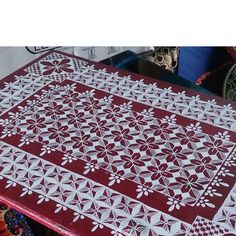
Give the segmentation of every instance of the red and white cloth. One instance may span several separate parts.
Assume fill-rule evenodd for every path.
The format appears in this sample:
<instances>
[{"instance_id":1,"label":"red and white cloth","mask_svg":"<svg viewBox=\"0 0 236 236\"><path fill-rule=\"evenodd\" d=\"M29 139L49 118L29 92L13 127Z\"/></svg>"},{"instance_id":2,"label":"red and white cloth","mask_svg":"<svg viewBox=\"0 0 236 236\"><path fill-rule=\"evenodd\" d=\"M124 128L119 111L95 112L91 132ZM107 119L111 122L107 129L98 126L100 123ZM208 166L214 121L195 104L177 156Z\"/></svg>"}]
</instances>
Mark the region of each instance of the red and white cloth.
<instances>
[{"instance_id":1,"label":"red and white cloth","mask_svg":"<svg viewBox=\"0 0 236 236\"><path fill-rule=\"evenodd\" d=\"M55 51L46 54L11 75L0 81L0 200L64 235L144 235L231 235L236 234L236 152L235 148L236 114L235 103L228 104L226 100L199 94L194 91L135 74L119 71L114 68L86 60L64 53Z\"/></svg>"}]
</instances>

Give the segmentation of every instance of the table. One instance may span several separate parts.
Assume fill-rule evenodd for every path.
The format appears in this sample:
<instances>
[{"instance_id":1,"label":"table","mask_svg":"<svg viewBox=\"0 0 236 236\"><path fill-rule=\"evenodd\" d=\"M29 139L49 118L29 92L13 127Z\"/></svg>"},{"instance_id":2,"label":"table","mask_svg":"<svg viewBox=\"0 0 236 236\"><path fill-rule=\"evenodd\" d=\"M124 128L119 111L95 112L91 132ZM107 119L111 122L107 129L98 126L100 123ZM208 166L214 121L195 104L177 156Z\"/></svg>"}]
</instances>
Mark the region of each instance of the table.
<instances>
[{"instance_id":1,"label":"table","mask_svg":"<svg viewBox=\"0 0 236 236\"><path fill-rule=\"evenodd\" d=\"M192 90L117 69L60 52L51 51L0 81L0 113L0 200L32 218L64 235L146 235L232 235L236 233L236 188L235 184L236 162L235 140L236 122L236 105L220 98L197 93Z\"/></svg>"}]
</instances>

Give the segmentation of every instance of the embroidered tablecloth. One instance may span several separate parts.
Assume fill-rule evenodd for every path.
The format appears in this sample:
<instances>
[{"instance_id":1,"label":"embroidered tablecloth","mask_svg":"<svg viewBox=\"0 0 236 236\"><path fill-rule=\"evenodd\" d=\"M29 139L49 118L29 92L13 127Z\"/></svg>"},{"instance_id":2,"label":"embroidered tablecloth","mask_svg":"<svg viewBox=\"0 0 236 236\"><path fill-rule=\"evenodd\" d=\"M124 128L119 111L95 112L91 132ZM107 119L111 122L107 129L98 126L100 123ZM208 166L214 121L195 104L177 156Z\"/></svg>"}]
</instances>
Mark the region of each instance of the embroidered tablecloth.
<instances>
[{"instance_id":1,"label":"embroidered tablecloth","mask_svg":"<svg viewBox=\"0 0 236 236\"><path fill-rule=\"evenodd\" d=\"M235 148L236 114L235 103L228 104L226 100L206 96L184 88L135 74L129 73L63 53L54 51L46 54L1 81L0 86L0 200L64 235L111 235L115 236L128 235L233 235L236 231L236 153Z\"/></svg>"}]
</instances>

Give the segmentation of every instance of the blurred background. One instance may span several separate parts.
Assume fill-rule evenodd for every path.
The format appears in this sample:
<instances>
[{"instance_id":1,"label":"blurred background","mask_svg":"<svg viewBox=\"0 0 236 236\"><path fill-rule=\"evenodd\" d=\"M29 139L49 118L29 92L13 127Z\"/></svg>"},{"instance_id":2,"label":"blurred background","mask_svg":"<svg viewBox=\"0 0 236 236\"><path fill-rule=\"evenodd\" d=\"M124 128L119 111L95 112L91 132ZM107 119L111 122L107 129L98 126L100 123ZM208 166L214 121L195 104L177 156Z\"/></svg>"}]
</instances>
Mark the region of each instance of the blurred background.
<instances>
[{"instance_id":1,"label":"blurred background","mask_svg":"<svg viewBox=\"0 0 236 236\"><path fill-rule=\"evenodd\" d=\"M94 61L114 66L119 69L122 69L145 75L165 81L177 84L203 92L219 96L231 100L236 100L236 71L235 67L236 57L236 47L163 47L153 46L131 47L112 46L102 47L79 47L75 46L67 47L52 47L38 46L36 47L0 47L0 79L6 76L49 50L57 50L65 52Z\"/></svg>"}]
</instances>

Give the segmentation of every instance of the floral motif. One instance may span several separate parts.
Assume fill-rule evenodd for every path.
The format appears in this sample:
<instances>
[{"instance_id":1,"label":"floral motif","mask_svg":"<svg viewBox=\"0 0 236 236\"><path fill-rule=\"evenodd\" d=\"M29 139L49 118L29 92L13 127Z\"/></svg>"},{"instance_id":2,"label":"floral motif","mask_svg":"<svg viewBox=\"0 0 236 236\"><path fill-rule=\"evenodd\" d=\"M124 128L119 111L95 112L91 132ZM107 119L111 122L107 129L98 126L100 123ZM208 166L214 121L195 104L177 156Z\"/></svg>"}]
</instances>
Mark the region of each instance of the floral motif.
<instances>
[{"instance_id":1,"label":"floral motif","mask_svg":"<svg viewBox=\"0 0 236 236\"><path fill-rule=\"evenodd\" d=\"M224 158L224 153L228 153L230 148L234 145L230 143L222 143L224 142L220 139L214 139L211 136L208 142L203 142L204 145L208 150L208 153L211 155L215 155L219 158L221 159ZM204 149L204 147L202 148L197 149L199 150Z\"/></svg>"},{"instance_id":2,"label":"floral motif","mask_svg":"<svg viewBox=\"0 0 236 236\"><path fill-rule=\"evenodd\" d=\"M231 158L233 159L232 160L230 159L226 159L226 162L225 160L224 165L228 167L235 166L236 166L236 164L235 160L236 158Z\"/></svg>"},{"instance_id":3,"label":"floral motif","mask_svg":"<svg viewBox=\"0 0 236 236\"><path fill-rule=\"evenodd\" d=\"M161 151L163 153L159 153L156 155L160 156L164 156L163 155L166 157L166 161L168 162L172 162L177 166L181 165L180 164L179 161L187 159L187 155L193 153L189 150L185 150L180 146L175 146L174 144L170 143L169 142L167 148L162 148Z\"/></svg>"},{"instance_id":4,"label":"floral motif","mask_svg":"<svg viewBox=\"0 0 236 236\"><path fill-rule=\"evenodd\" d=\"M216 105L216 103L215 99L211 99L213 100L207 100L207 104L209 104L210 106L214 105L212 106Z\"/></svg>"},{"instance_id":5,"label":"floral motif","mask_svg":"<svg viewBox=\"0 0 236 236\"><path fill-rule=\"evenodd\" d=\"M230 103L228 104L224 104L223 106L224 110L229 111L233 110L232 109L232 105Z\"/></svg>"},{"instance_id":6,"label":"floral motif","mask_svg":"<svg viewBox=\"0 0 236 236\"><path fill-rule=\"evenodd\" d=\"M80 219L83 219L81 220L85 219L84 215L81 214L77 212L74 212L74 216L75 216L73 220L73 222L75 222Z\"/></svg>"},{"instance_id":7,"label":"floral motif","mask_svg":"<svg viewBox=\"0 0 236 236\"><path fill-rule=\"evenodd\" d=\"M18 112L15 113L9 112L9 118L13 120L14 119L20 118L21 114Z\"/></svg>"},{"instance_id":8,"label":"floral motif","mask_svg":"<svg viewBox=\"0 0 236 236\"><path fill-rule=\"evenodd\" d=\"M123 116L121 113L121 109L118 107L113 106L113 107L106 109L104 109L104 113L106 114L106 119L110 119L114 122L117 122L115 121Z\"/></svg>"},{"instance_id":9,"label":"floral motif","mask_svg":"<svg viewBox=\"0 0 236 236\"><path fill-rule=\"evenodd\" d=\"M229 135L228 131L223 131L225 132L219 132L215 135L213 135L217 138L226 139L224 140L229 140L230 139L230 135Z\"/></svg>"},{"instance_id":10,"label":"floral motif","mask_svg":"<svg viewBox=\"0 0 236 236\"><path fill-rule=\"evenodd\" d=\"M131 101L127 102L129 103L125 103L119 106L125 109L131 110L133 106Z\"/></svg>"},{"instance_id":11,"label":"floral motif","mask_svg":"<svg viewBox=\"0 0 236 236\"><path fill-rule=\"evenodd\" d=\"M132 172L136 173L136 167L139 167L144 166L145 160L150 160L150 157L141 156L141 154L140 153L136 153L132 150L129 150L130 155L121 155L121 161L114 161L114 163L123 161L124 168L130 169Z\"/></svg>"},{"instance_id":12,"label":"floral motif","mask_svg":"<svg viewBox=\"0 0 236 236\"><path fill-rule=\"evenodd\" d=\"M51 106L46 106L45 109L46 112L45 115L53 118L57 117L54 115L62 115L64 114L63 107L62 105L59 105L55 102L54 102L49 105Z\"/></svg>"},{"instance_id":13,"label":"floral motif","mask_svg":"<svg viewBox=\"0 0 236 236\"><path fill-rule=\"evenodd\" d=\"M70 136L68 132L67 133L68 127L69 126L60 126L57 128L49 128L48 130L50 134L49 133L49 137L50 139L54 139L58 142L60 142L60 138L65 138Z\"/></svg>"},{"instance_id":14,"label":"floral motif","mask_svg":"<svg viewBox=\"0 0 236 236\"><path fill-rule=\"evenodd\" d=\"M68 154L66 154L62 157L63 163L62 161L61 165L65 165L68 161L68 163L72 163L72 162L77 160L77 158Z\"/></svg>"},{"instance_id":15,"label":"floral motif","mask_svg":"<svg viewBox=\"0 0 236 236\"><path fill-rule=\"evenodd\" d=\"M37 204L41 204L43 201L47 202L50 200L48 198L42 195L40 195L38 196L39 200L38 199Z\"/></svg>"},{"instance_id":16,"label":"floral motif","mask_svg":"<svg viewBox=\"0 0 236 236\"><path fill-rule=\"evenodd\" d=\"M6 184L5 188L16 187L16 182L12 181L13 180L8 180L7 182L7 186Z\"/></svg>"},{"instance_id":17,"label":"floral motif","mask_svg":"<svg viewBox=\"0 0 236 236\"><path fill-rule=\"evenodd\" d=\"M75 149L79 149L80 152L84 152L85 151L85 147L89 147L93 146L93 143L89 134L84 134L86 133L82 131L81 130L80 135L70 138L74 141L73 148Z\"/></svg>"},{"instance_id":18,"label":"floral motif","mask_svg":"<svg viewBox=\"0 0 236 236\"><path fill-rule=\"evenodd\" d=\"M84 111L91 111L101 109L101 104L100 106L99 100L95 100L91 99L90 101L82 102L82 106L83 104Z\"/></svg>"},{"instance_id":19,"label":"floral motif","mask_svg":"<svg viewBox=\"0 0 236 236\"><path fill-rule=\"evenodd\" d=\"M93 88L92 90L88 90L82 93L82 95L84 95L88 97L93 97L95 95L95 91Z\"/></svg>"},{"instance_id":20,"label":"floral motif","mask_svg":"<svg viewBox=\"0 0 236 236\"><path fill-rule=\"evenodd\" d=\"M191 99L193 101L199 102L201 100L199 95L195 95L197 96L192 96Z\"/></svg>"},{"instance_id":21,"label":"floral motif","mask_svg":"<svg viewBox=\"0 0 236 236\"><path fill-rule=\"evenodd\" d=\"M52 147L45 145L43 145L41 149L40 157L41 156L42 156L46 154L47 152L47 154L51 154L51 152L56 151L56 149Z\"/></svg>"},{"instance_id":22,"label":"floral motif","mask_svg":"<svg viewBox=\"0 0 236 236\"><path fill-rule=\"evenodd\" d=\"M183 132L179 133L176 134L176 138L179 138L181 144L183 145L187 145L188 147L188 148L192 149L196 149L196 143L200 142L200 139L204 137L204 136L202 133L201 135L197 134L193 131L184 130ZM172 140L171 138L170 140Z\"/></svg>"},{"instance_id":23,"label":"floral motif","mask_svg":"<svg viewBox=\"0 0 236 236\"><path fill-rule=\"evenodd\" d=\"M121 233L114 230L112 230L111 233L113 236L123 236L123 234L121 234Z\"/></svg>"},{"instance_id":24,"label":"floral motif","mask_svg":"<svg viewBox=\"0 0 236 236\"><path fill-rule=\"evenodd\" d=\"M42 117L41 118L39 114L35 114L31 116L31 119L30 119L26 122L30 125L26 128L33 131L37 131L36 132L41 129L46 127L45 120L46 119Z\"/></svg>"},{"instance_id":25,"label":"floral motif","mask_svg":"<svg viewBox=\"0 0 236 236\"><path fill-rule=\"evenodd\" d=\"M102 102L111 103L113 100L113 95L109 95L111 96L106 97L108 96L105 96L101 99L99 100Z\"/></svg>"},{"instance_id":26,"label":"floral motif","mask_svg":"<svg viewBox=\"0 0 236 236\"><path fill-rule=\"evenodd\" d=\"M109 162L107 158L108 158L109 155L112 156L118 155L118 153L115 149L115 144L111 143L108 143L108 141L104 140L104 145L102 145L96 146L96 150L98 151L97 158L102 158Z\"/></svg>"},{"instance_id":27,"label":"floral motif","mask_svg":"<svg viewBox=\"0 0 236 236\"><path fill-rule=\"evenodd\" d=\"M112 128L112 123L109 123L108 121L100 119L98 116L96 119L96 122L89 122L88 124L91 129L90 130L91 133L96 133L97 136L101 136L102 132L107 131L108 131L111 126Z\"/></svg>"},{"instance_id":28,"label":"floral motif","mask_svg":"<svg viewBox=\"0 0 236 236\"><path fill-rule=\"evenodd\" d=\"M166 163L162 163L162 165L159 160L155 159L157 160L155 160L156 164L155 166L148 166L148 168L146 169L152 173L151 178L153 181L157 180L164 182L164 179L167 178L173 177L173 176L170 171L169 173L168 165ZM143 173L142 171L141 175Z\"/></svg>"},{"instance_id":29,"label":"floral motif","mask_svg":"<svg viewBox=\"0 0 236 236\"><path fill-rule=\"evenodd\" d=\"M213 186L220 187L221 185L225 187L229 187L228 183L223 182L223 179L222 179L217 176L216 175L211 184Z\"/></svg>"},{"instance_id":30,"label":"floral motif","mask_svg":"<svg viewBox=\"0 0 236 236\"><path fill-rule=\"evenodd\" d=\"M167 87L169 88L165 87L163 90L166 92L167 92L171 93L172 91L172 87Z\"/></svg>"},{"instance_id":31,"label":"floral motif","mask_svg":"<svg viewBox=\"0 0 236 236\"><path fill-rule=\"evenodd\" d=\"M128 121L129 125L129 127L133 127L137 130L141 129L140 128L140 126L146 125L148 123L144 120L144 116L143 115L135 114L134 112L134 116L131 116L125 119Z\"/></svg>"},{"instance_id":32,"label":"floral motif","mask_svg":"<svg viewBox=\"0 0 236 236\"><path fill-rule=\"evenodd\" d=\"M191 164L185 165L185 168L187 168L191 166L195 168L196 173L203 173L205 177L210 178L211 178L214 176L214 172L213 171L217 170L217 166L221 165L222 162L217 160L213 161L212 160L209 156L203 157L204 156L200 153L196 153L195 155L196 159L190 160Z\"/></svg>"},{"instance_id":33,"label":"floral motif","mask_svg":"<svg viewBox=\"0 0 236 236\"><path fill-rule=\"evenodd\" d=\"M113 184L118 183L118 184L121 183L122 180L123 182L124 178L119 175L113 174L111 174L109 178L110 182L109 182L108 186L112 186Z\"/></svg>"},{"instance_id":34,"label":"floral motif","mask_svg":"<svg viewBox=\"0 0 236 236\"><path fill-rule=\"evenodd\" d=\"M17 133L12 130L8 130L7 128L3 128L5 129L2 131L2 136L0 138L11 137L11 136L16 134Z\"/></svg>"},{"instance_id":35,"label":"floral motif","mask_svg":"<svg viewBox=\"0 0 236 236\"><path fill-rule=\"evenodd\" d=\"M55 89L58 90L62 91L66 91L66 93L75 91L76 85L76 83L72 83L74 84L67 84L63 86L59 85L56 85Z\"/></svg>"},{"instance_id":36,"label":"floral motif","mask_svg":"<svg viewBox=\"0 0 236 236\"><path fill-rule=\"evenodd\" d=\"M144 135L144 139L137 139L137 144L138 142L140 151L145 151L148 155L152 156L152 154L153 150L157 149L161 146L159 145L165 144L165 141L155 139L154 137L149 137L146 135Z\"/></svg>"},{"instance_id":37,"label":"floral motif","mask_svg":"<svg viewBox=\"0 0 236 236\"><path fill-rule=\"evenodd\" d=\"M17 146L22 147L24 145L29 145L29 144L34 142L35 141L25 136L23 136L20 140L21 143Z\"/></svg>"},{"instance_id":38,"label":"floral motif","mask_svg":"<svg viewBox=\"0 0 236 236\"><path fill-rule=\"evenodd\" d=\"M163 122L176 123L176 116L177 115L173 114L170 116L166 116L163 118L162 119Z\"/></svg>"},{"instance_id":39,"label":"floral motif","mask_svg":"<svg viewBox=\"0 0 236 236\"><path fill-rule=\"evenodd\" d=\"M158 125L150 125L150 127L153 131L153 134L156 136L160 136L161 138L165 140L166 139L169 137L168 135L173 133L173 130L177 128L176 127L172 127L169 123L162 123L160 121Z\"/></svg>"},{"instance_id":40,"label":"floral motif","mask_svg":"<svg viewBox=\"0 0 236 236\"><path fill-rule=\"evenodd\" d=\"M111 131L111 132L114 136L115 137L114 140L115 142L119 142L123 145L125 145L125 141L128 140L133 140L133 136L130 134L130 130L129 129L125 129L121 126L119 126L119 128L120 130Z\"/></svg>"},{"instance_id":41,"label":"floral motif","mask_svg":"<svg viewBox=\"0 0 236 236\"><path fill-rule=\"evenodd\" d=\"M208 181L203 179L202 181L196 174L191 174L186 171L183 172L184 175L176 178L177 183L179 183L181 187L181 191L184 193L187 192L191 195L190 196L194 197L194 198L199 196L199 191L205 189L202 187L210 182Z\"/></svg>"},{"instance_id":42,"label":"floral motif","mask_svg":"<svg viewBox=\"0 0 236 236\"><path fill-rule=\"evenodd\" d=\"M33 193L32 191L27 188L23 188L22 190L22 194L19 196L22 197L27 194L30 195Z\"/></svg>"},{"instance_id":43,"label":"floral motif","mask_svg":"<svg viewBox=\"0 0 236 236\"><path fill-rule=\"evenodd\" d=\"M67 209L67 207L61 204L56 204L57 209L53 212L57 213L61 211L61 210L66 211Z\"/></svg>"},{"instance_id":44,"label":"floral motif","mask_svg":"<svg viewBox=\"0 0 236 236\"><path fill-rule=\"evenodd\" d=\"M153 110L155 109L151 108L150 109L146 110L148 109L145 109L140 113L147 116L153 116L154 115L154 111Z\"/></svg>"},{"instance_id":45,"label":"floral motif","mask_svg":"<svg viewBox=\"0 0 236 236\"><path fill-rule=\"evenodd\" d=\"M170 212L176 209L178 210L182 207L180 206L185 206L185 204L181 201L179 201L173 198L168 198L168 200L167 205L171 205L170 206L168 210Z\"/></svg>"},{"instance_id":46,"label":"floral motif","mask_svg":"<svg viewBox=\"0 0 236 236\"><path fill-rule=\"evenodd\" d=\"M4 127L11 123L12 120L11 120L7 118L8 119L0 119L0 125L2 125Z\"/></svg>"},{"instance_id":47,"label":"floral motif","mask_svg":"<svg viewBox=\"0 0 236 236\"><path fill-rule=\"evenodd\" d=\"M70 105L68 106L73 106L73 103L79 102L80 101L79 94L77 93L68 93L70 94L62 95L63 101L64 103Z\"/></svg>"},{"instance_id":48,"label":"floral motif","mask_svg":"<svg viewBox=\"0 0 236 236\"><path fill-rule=\"evenodd\" d=\"M70 59L66 59L68 58L60 60L46 61L42 61L40 62L44 67L43 75L50 75L54 73L61 74L62 72L66 73L70 73L74 71L71 67L70 69L71 65L68 63L70 63Z\"/></svg>"},{"instance_id":49,"label":"floral motif","mask_svg":"<svg viewBox=\"0 0 236 236\"><path fill-rule=\"evenodd\" d=\"M217 175L220 176L226 177L227 176L234 177L235 175L234 174L229 171L231 170L224 168L226 167L222 167L219 171Z\"/></svg>"},{"instance_id":50,"label":"floral motif","mask_svg":"<svg viewBox=\"0 0 236 236\"><path fill-rule=\"evenodd\" d=\"M215 196L222 197L222 194L217 192L218 191L211 186L210 185L207 189L207 190L204 195L207 196L214 197Z\"/></svg>"},{"instance_id":51,"label":"floral motif","mask_svg":"<svg viewBox=\"0 0 236 236\"><path fill-rule=\"evenodd\" d=\"M202 132L202 127L200 126L200 122L198 122L194 124L190 124L190 125L186 127L189 129L194 130L192 131Z\"/></svg>"},{"instance_id":52,"label":"floral motif","mask_svg":"<svg viewBox=\"0 0 236 236\"><path fill-rule=\"evenodd\" d=\"M93 232L99 228L102 229L104 228L104 226L98 222L93 221L95 222L92 223L94 226L91 231Z\"/></svg>"},{"instance_id":53,"label":"floral motif","mask_svg":"<svg viewBox=\"0 0 236 236\"><path fill-rule=\"evenodd\" d=\"M207 199L203 196L202 196L197 203L196 206L200 206L204 208L207 206L211 208L215 208L215 205L209 202L209 199Z\"/></svg>"},{"instance_id":54,"label":"floral motif","mask_svg":"<svg viewBox=\"0 0 236 236\"><path fill-rule=\"evenodd\" d=\"M69 114L66 115L66 116L68 119L68 124L73 124L75 128L79 128L81 125L81 124L86 122L85 116L84 112L80 112L79 110L75 109L74 108L73 113Z\"/></svg>"},{"instance_id":55,"label":"floral motif","mask_svg":"<svg viewBox=\"0 0 236 236\"><path fill-rule=\"evenodd\" d=\"M96 169L99 169L99 167L91 163L86 163L86 166L84 167L85 171L82 173L86 175L87 174L90 172L95 172Z\"/></svg>"},{"instance_id":56,"label":"floral motif","mask_svg":"<svg viewBox=\"0 0 236 236\"><path fill-rule=\"evenodd\" d=\"M141 185L136 186L139 187L135 190L138 192L137 198L141 198L144 194L144 196L148 196L150 194L148 193L153 193L153 190Z\"/></svg>"}]
</instances>

